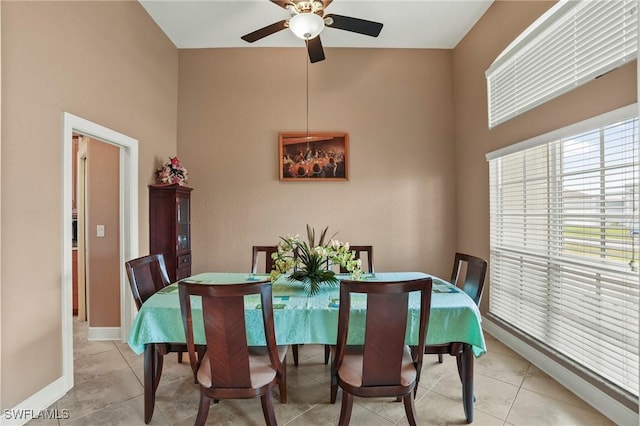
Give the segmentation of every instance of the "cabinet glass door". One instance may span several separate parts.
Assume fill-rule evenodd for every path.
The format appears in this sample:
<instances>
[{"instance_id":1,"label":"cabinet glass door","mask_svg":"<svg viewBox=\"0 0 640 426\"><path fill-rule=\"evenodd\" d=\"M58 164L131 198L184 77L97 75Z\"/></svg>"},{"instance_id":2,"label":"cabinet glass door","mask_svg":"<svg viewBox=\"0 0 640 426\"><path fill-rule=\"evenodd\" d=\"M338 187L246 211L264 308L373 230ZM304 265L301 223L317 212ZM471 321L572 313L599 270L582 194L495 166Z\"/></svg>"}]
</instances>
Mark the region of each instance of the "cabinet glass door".
<instances>
[{"instance_id":1,"label":"cabinet glass door","mask_svg":"<svg viewBox=\"0 0 640 426\"><path fill-rule=\"evenodd\" d=\"M185 198L178 197L176 201L177 203L177 250L186 250L190 248L189 233L190 220L189 209L189 200Z\"/></svg>"}]
</instances>

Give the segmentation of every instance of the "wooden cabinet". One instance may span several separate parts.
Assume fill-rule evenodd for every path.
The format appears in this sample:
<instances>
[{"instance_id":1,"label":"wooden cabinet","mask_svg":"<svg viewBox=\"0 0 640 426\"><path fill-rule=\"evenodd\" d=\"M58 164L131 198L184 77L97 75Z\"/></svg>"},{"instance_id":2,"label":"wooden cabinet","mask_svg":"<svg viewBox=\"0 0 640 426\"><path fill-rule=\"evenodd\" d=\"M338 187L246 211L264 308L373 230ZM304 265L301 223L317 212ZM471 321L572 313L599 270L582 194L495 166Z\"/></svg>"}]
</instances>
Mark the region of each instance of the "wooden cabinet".
<instances>
[{"instance_id":1,"label":"wooden cabinet","mask_svg":"<svg viewBox=\"0 0 640 426\"><path fill-rule=\"evenodd\" d=\"M164 257L169 277L172 282L191 276L190 198L192 188L175 184L171 185L149 185L149 215L150 237L150 254L162 253Z\"/></svg>"}]
</instances>

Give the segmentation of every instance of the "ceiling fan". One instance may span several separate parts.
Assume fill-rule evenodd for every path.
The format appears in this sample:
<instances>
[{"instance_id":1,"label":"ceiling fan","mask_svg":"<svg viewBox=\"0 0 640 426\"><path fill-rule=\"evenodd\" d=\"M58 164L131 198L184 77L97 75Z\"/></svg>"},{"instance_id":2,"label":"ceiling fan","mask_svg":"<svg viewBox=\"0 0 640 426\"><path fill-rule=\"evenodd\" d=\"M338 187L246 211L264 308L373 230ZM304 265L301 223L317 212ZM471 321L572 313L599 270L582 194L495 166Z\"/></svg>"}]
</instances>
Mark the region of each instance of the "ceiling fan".
<instances>
[{"instance_id":1,"label":"ceiling fan","mask_svg":"<svg viewBox=\"0 0 640 426\"><path fill-rule=\"evenodd\" d=\"M291 17L277 22L240 37L246 41L251 43L282 30L288 28L298 37L305 40L311 64L325 59L324 53L319 35L325 26L371 36L376 38L383 27L382 23L340 15L332 14L324 15L324 10L333 0L269 0L273 3L289 11Z\"/></svg>"}]
</instances>

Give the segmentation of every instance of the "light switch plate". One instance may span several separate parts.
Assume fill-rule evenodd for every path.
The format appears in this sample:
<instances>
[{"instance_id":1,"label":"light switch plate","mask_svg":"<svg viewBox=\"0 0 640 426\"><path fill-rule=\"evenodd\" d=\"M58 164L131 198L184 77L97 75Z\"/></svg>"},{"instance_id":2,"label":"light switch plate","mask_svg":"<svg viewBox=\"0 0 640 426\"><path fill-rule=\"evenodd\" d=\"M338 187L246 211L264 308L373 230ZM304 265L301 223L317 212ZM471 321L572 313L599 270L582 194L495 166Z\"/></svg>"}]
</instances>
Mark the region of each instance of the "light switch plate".
<instances>
[{"instance_id":1,"label":"light switch plate","mask_svg":"<svg viewBox=\"0 0 640 426\"><path fill-rule=\"evenodd\" d=\"M97 225L97 237L104 237L105 235L105 229L104 225Z\"/></svg>"}]
</instances>

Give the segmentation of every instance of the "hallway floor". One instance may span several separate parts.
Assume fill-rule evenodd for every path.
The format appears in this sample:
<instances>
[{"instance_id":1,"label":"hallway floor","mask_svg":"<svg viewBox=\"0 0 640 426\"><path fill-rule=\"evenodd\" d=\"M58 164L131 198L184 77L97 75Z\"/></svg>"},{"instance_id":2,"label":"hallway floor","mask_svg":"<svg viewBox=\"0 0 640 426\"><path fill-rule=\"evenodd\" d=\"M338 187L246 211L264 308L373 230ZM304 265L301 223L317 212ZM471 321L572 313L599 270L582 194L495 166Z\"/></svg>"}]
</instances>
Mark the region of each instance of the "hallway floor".
<instances>
[{"instance_id":1,"label":"hallway floor","mask_svg":"<svg viewBox=\"0 0 640 426\"><path fill-rule=\"evenodd\" d=\"M518 426L579 425L614 425L610 421L531 364L489 335L485 335L489 352L475 361L475 392L476 396L474 425ZM74 321L74 361L75 387L50 408L69 411L70 418L65 420L34 420L27 424L34 426L47 425L143 425L143 355L136 356L126 344L115 342L87 342L87 322ZM274 397L276 416L280 425L336 425L340 410L340 392L336 405L329 404L329 367L323 364L323 347L318 345L305 345L300 348L300 366L293 366L290 352L288 358L288 404L282 404ZM466 424L461 399L461 389L454 358L446 355L444 364L438 364L436 356L426 356L416 401L417 419L420 425L439 425ZM193 381L186 353L182 364L178 364L176 354L165 355L163 374L157 393L156 405L151 425L193 425L197 413L199 392ZM350 424L369 426L407 424L403 404L390 399L356 399ZM224 401L210 408L207 424L238 425L264 425L259 399Z\"/></svg>"}]
</instances>

